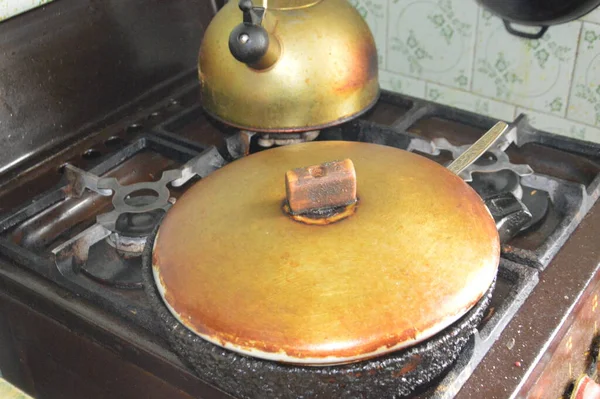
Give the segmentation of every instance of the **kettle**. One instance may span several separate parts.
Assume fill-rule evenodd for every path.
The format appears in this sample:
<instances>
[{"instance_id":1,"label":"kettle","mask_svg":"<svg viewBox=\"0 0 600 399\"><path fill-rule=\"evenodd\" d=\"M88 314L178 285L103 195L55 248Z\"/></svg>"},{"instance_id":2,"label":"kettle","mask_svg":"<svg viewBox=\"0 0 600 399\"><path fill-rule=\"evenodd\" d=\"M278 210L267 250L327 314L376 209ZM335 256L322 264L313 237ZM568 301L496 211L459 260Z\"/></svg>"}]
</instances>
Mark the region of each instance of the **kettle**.
<instances>
[{"instance_id":1,"label":"kettle","mask_svg":"<svg viewBox=\"0 0 600 399\"><path fill-rule=\"evenodd\" d=\"M371 31L357 11L345 0L268 0L268 4L257 6L250 0L240 0L238 4L230 0L215 16L207 28L200 49L198 66L203 108L207 113L219 121L246 131L269 133L293 133L314 131L341 123L364 113L377 101L379 94L377 53Z\"/></svg>"}]
</instances>

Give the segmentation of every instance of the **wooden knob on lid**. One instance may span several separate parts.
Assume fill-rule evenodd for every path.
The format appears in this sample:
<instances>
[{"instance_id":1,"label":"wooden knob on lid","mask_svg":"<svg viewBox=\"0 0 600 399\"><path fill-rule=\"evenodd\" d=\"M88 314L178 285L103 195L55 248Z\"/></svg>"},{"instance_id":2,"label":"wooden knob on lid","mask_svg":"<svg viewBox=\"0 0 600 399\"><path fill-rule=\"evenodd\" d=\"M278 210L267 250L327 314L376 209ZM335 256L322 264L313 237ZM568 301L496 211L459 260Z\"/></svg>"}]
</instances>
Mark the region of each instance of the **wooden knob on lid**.
<instances>
[{"instance_id":1,"label":"wooden knob on lid","mask_svg":"<svg viewBox=\"0 0 600 399\"><path fill-rule=\"evenodd\" d=\"M354 211L357 200L357 188L356 173L353 162L349 159L339 160L290 170L285 174L286 200L284 207L287 213L296 220L312 224L328 224L342 219L351 215Z\"/></svg>"}]
</instances>

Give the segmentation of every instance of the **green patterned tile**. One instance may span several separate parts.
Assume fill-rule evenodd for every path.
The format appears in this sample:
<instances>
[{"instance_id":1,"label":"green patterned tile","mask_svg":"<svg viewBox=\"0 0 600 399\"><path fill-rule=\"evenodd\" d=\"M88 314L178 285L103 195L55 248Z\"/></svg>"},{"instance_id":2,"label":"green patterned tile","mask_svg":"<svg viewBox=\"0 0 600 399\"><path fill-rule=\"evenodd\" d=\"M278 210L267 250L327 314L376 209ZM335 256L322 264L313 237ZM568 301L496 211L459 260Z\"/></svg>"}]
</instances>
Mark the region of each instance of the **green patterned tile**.
<instances>
[{"instance_id":1,"label":"green patterned tile","mask_svg":"<svg viewBox=\"0 0 600 399\"><path fill-rule=\"evenodd\" d=\"M474 1L456 0L390 0L389 12L387 70L453 87L466 89L470 87L472 67L473 48L475 39L478 7Z\"/></svg>"},{"instance_id":2,"label":"green patterned tile","mask_svg":"<svg viewBox=\"0 0 600 399\"><path fill-rule=\"evenodd\" d=\"M509 34L500 19L482 9L478 26L473 79L473 91L482 95L536 110L561 116L566 116L566 107L570 86L570 79L573 71L581 22L577 21L551 27L540 40L521 39Z\"/></svg>"},{"instance_id":3,"label":"green patterned tile","mask_svg":"<svg viewBox=\"0 0 600 399\"><path fill-rule=\"evenodd\" d=\"M531 109L517 108L517 114L524 113L528 116L530 123L535 127L542 130L574 138L600 143L600 129L551 115L540 113Z\"/></svg>"},{"instance_id":4,"label":"green patterned tile","mask_svg":"<svg viewBox=\"0 0 600 399\"><path fill-rule=\"evenodd\" d=\"M381 88L387 90L397 92L406 95L422 98L425 96L425 82L423 81L385 71L379 71L379 80Z\"/></svg>"},{"instance_id":5,"label":"green patterned tile","mask_svg":"<svg viewBox=\"0 0 600 399\"><path fill-rule=\"evenodd\" d=\"M593 11L589 13L581 18L584 21L586 21L598 23L600 24L600 7L598 8L597 8Z\"/></svg>"},{"instance_id":6,"label":"green patterned tile","mask_svg":"<svg viewBox=\"0 0 600 399\"><path fill-rule=\"evenodd\" d=\"M5 399L32 399L32 397L28 395L4 379L0 377L0 398Z\"/></svg>"},{"instance_id":7,"label":"green patterned tile","mask_svg":"<svg viewBox=\"0 0 600 399\"><path fill-rule=\"evenodd\" d=\"M600 25L589 23L584 23L579 44L578 52L567 114L567 118L592 125L600 126Z\"/></svg>"},{"instance_id":8,"label":"green patterned tile","mask_svg":"<svg viewBox=\"0 0 600 399\"><path fill-rule=\"evenodd\" d=\"M51 2L53 0L0 0L0 21L7 19L22 13L29 10Z\"/></svg>"},{"instance_id":9,"label":"green patterned tile","mask_svg":"<svg viewBox=\"0 0 600 399\"><path fill-rule=\"evenodd\" d=\"M433 101L480 114L486 115L503 120L510 121L514 120L515 108L513 105L503 103L486 98L467 92L431 83L427 83L426 88L426 99Z\"/></svg>"},{"instance_id":10,"label":"green patterned tile","mask_svg":"<svg viewBox=\"0 0 600 399\"><path fill-rule=\"evenodd\" d=\"M378 51L379 63L380 68L385 68L386 62L385 58L387 46L387 0L349 0L349 1L363 17L369 26L374 37Z\"/></svg>"},{"instance_id":11,"label":"green patterned tile","mask_svg":"<svg viewBox=\"0 0 600 399\"><path fill-rule=\"evenodd\" d=\"M5 0L0 0L0 22L8 18L9 14L8 9L8 2Z\"/></svg>"}]
</instances>

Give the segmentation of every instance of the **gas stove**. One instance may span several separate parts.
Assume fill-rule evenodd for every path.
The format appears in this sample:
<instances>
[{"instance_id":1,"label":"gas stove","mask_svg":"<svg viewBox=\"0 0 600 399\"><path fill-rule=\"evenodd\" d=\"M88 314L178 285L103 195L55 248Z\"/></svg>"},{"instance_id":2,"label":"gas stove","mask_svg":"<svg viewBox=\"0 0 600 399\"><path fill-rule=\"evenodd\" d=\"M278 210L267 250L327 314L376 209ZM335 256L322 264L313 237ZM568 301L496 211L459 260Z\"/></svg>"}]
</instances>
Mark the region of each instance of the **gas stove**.
<instances>
[{"instance_id":1,"label":"gas stove","mask_svg":"<svg viewBox=\"0 0 600 399\"><path fill-rule=\"evenodd\" d=\"M70 297L82 298L91 309L100 309L116 323L134 331L133 343L148 339L163 349L155 357L168 363L168 332L161 328L143 288L141 256L149 236L163 215L187 188L224 165L254 152L264 151L265 138L248 132L241 132L212 120L203 113L194 76L190 74L168 97L71 145L65 145L32 168L5 182L0 191L0 254L5 261L51 281ZM529 125L526 115L521 115L511 122L508 134L461 175L483 198L495 219L503 241L501 262L492 298L483 319L456 360L433 382L418 387L415 392L382 388L371 377L356 378L357 389L337 392L354 392L357 396L412 395L421 398L452 398L479 392L470 385L470 376L478 372L478 365L500 345L497 341L508 324L520 314L523 303L537 292L536 286L544 277L548 267L591 208L600 194L600 146L540 131ZM497 121L488 117L385 91L376 106L361 118L320 132L316 140L344 140L377 143L418 153L442 164L448 164ZM234 397L259 397L261 393L253 382L254 374L236 375L195 366L197 385L207 388L192 395L215 394L213 387ZM580 274L580 292L550 292L546 297L580 295L582 305L595 294L582 294L589 280L598 281L595 271L588 276ZM297 396L302 390L302 379L292 377L273 394L279 397ZM516 358L506 360L533 375L542 375L544 358L525 366ZM514 393L534 380L523 375L513 387ZM553 381L556 390L564 389L578 374L562 377L562 386ZM591 345L591 337L586 336L579 345ZM551 335L540 348L555 341ZM563 317L576 313L571 308ZM181 373L191 373L180 365Z\"/></svg>"}]
</instances>

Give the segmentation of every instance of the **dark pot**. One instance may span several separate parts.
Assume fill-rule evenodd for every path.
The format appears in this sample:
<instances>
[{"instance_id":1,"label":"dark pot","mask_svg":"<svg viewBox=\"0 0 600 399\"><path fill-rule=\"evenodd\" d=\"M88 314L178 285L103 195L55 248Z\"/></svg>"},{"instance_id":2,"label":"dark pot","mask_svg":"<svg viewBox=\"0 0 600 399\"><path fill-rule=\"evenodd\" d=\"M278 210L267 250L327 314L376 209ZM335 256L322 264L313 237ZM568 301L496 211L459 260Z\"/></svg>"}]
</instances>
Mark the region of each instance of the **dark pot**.
<instances>
[{"instance_id":1,"label":"dark pot","mask_svg":"<svg viewBox=\"0 0 600 399\"><path fill-rule=\"evenodd\" d=\"M477 0L483 7L502 18L507 29L510 33L520 37L531 39L538 39L543 36L549 26L564 23L577 19L593 10L600 5L600 0ZM518 24L536 26L540 28L539 32L533 33L525 32L517 30L510 24L514 22Z\"/></svg>"}]
</instances>

